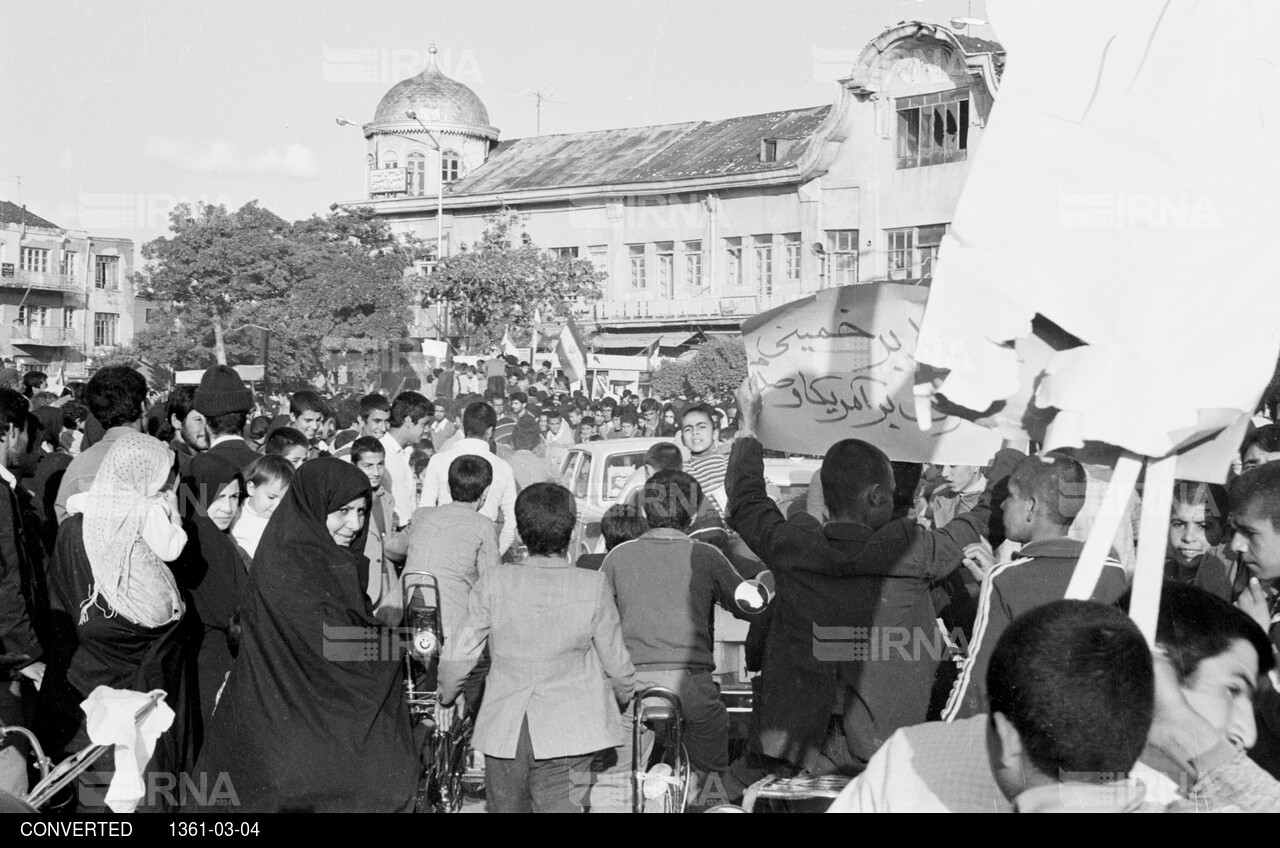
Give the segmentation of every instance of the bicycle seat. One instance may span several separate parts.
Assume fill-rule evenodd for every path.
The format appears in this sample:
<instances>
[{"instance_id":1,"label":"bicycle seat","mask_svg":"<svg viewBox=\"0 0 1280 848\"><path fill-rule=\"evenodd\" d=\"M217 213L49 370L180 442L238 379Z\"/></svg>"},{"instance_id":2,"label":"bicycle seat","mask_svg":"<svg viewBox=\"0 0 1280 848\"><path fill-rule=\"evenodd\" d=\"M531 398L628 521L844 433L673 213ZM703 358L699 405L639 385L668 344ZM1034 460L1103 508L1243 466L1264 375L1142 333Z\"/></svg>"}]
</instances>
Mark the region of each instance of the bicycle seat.
<instances>
[{"instance_id":1,"label":"bicycle seat","mask_svg":"<svg viewBox=\"0 0 1280 848\"><path fill-rule=\"evenodd\" d=\"M651 724L664 723L673 721L676 715L676 706L668 702L662 702L649 705L643 705L641 711L641 720L646 724Z\"/></svg>"}]
</instances>

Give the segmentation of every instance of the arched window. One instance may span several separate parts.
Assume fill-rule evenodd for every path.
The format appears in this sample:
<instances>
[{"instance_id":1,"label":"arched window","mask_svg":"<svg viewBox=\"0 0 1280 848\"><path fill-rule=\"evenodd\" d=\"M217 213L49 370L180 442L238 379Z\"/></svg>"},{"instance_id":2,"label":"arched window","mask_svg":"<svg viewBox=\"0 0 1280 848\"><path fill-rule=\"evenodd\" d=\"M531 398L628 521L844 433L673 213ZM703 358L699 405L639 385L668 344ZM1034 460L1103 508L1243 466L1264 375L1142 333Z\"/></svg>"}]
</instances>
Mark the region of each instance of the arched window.
<instances>
[{"instance_id":1,"label":"arched window","mask_svg":"<svg viewBox=\"0 0 1280 848\"><path fill-rule=\"evenodd\" d=\"M393 151L386 151L383 155L382 167L385 169L393 169L398 167L398 155Z\"/></svg>"},{"instance_id":2,"label":"arched window","mask_svg":"<svg viewBox=\"0 0 1280 848\"><path fill-rule=\"evenodd\" d=\"M373 154L368 154L367 159L367 164L369 169L371 170L375 169L376 165L376 160Z\"/></svg>"},{"instance_id":3,"label":"arched window","mask_svg":"<svg viewBox=\"0 0 1280 848\"><path fill-rule=\"evenodd\" d=\"M462 174L462 168L461 157L456 151L446 150L441 154L441 176L443 184L450 184L461 178Z\"/></svg>"},{"instance_id":4,"label":"arched window","mask_svg":"<svg viewBox=\"0 0 1280 848\"><path fill-rule=\"evenodd\" d=\"M426 194L425 174L426 170L426 157L423 152L415 150L407 154L406 161L408 194L421 196Z\"/></svg>"}]
</instances>

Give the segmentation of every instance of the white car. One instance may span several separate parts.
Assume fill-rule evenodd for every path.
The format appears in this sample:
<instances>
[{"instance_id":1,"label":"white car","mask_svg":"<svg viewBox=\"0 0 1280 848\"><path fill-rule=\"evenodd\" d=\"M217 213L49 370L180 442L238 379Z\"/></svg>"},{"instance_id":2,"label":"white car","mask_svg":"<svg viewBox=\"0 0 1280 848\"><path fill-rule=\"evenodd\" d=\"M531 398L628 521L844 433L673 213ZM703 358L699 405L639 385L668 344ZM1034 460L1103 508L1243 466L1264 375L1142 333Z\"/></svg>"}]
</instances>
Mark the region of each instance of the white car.
<instances>
[{"instance_id":1,"label":"white car","mask_svg":"<svg viewBox=\"0 0 1280 848\"><path fill-rule=\"evenodd\" d=\"M619 494L634 471L642 465L646 453L653 445L665 442L676 444L687 457L687 452L676 438L650 438L611 439L577 444L570 448L560 472L560 482L574 494L577 504L577 522L569 550L574 560L582 554L604 551L599 522L605 511L616 503ZM769 458L765 460L765 474L771 495L785 513L793 501L804 496L814 473L819 469L821 461L816 459L792 457L788 458Z\"/></svg>"}]
</instances>

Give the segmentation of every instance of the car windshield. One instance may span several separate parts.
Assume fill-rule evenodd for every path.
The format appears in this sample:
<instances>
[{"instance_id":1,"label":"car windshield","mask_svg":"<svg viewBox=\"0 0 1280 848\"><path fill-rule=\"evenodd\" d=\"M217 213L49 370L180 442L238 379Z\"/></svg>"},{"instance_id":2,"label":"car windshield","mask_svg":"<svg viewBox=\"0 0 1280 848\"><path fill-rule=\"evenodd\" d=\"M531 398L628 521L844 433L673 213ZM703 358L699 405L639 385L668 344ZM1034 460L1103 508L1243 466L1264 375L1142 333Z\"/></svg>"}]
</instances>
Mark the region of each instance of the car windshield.
<instances>
[{"instance_id":1,"label":"car windshield","mask_svg":"<svg viewBox=\"0 0 1280 848\"><path fill-rule=\"evenodd\" d=\"M645 454L640 452L636 453L614 455L607 458L604 467L604 484L602 488L603 500L615 500L629 477L643 462Z\"/></svg>"}]
</instances>

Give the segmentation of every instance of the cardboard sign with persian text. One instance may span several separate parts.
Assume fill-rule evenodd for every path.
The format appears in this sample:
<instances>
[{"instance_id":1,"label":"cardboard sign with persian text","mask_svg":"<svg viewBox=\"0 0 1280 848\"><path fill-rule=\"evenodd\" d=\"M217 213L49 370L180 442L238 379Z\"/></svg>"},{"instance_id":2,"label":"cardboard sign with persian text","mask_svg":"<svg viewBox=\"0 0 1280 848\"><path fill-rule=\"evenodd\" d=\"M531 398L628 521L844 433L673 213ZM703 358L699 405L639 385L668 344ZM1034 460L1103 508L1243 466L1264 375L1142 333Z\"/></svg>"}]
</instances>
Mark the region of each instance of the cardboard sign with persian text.
<instances>
[{"instance_id":1,"label":"cardboard sign with persian text","mask_svg":"<svg viewBox=\"0 0 1280 848\"><path fill-rule=\"evenodd\" d=\"M976 424L936 412L927 433L919 428L914 405L913 388L917 334L928 296L927 288L892 284L865 284L829 289L753 317L742 325L749 372L762 388L763 406L758 426L759 438L767 448L822 456L833 443L846 438L862 439L883 449L892 460L985 466L1003 443L1000 434Z\"/></svg>"}]
</instances>

